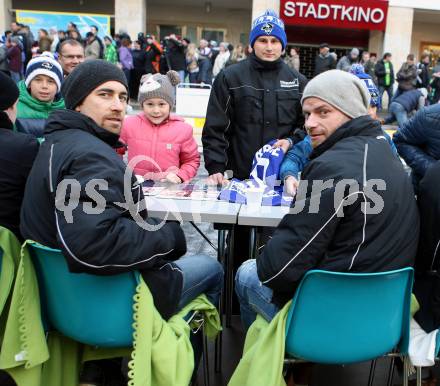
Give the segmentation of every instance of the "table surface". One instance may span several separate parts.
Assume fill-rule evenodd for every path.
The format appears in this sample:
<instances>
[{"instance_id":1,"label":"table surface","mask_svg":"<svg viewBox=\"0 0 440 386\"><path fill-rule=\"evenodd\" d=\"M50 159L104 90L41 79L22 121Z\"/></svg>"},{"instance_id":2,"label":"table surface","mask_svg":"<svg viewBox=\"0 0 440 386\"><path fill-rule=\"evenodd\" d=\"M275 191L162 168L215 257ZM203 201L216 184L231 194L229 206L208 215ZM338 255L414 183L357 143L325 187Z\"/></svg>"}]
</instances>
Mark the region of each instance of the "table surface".
<instances>
[{"instance_id":1,"label":"table surface","mask_svg":"<svg viewBox=\"0 0 440 386\"><path fill-rule=\"evenodd\" d=\"M192 221L196 223L208 222L212 223L237 224L237 218L241 204L231 203L220 201L164 198L160 198L153 196L145 196L149 216L161 219L181 221Z\"/></svg>"},{"instance_id":2,"label":"table surface","mask_svg":"<svg viewBox=\"0 0 440 386\"><path fill-rule=\"evenodd\" d=\"M256 209L253 208L246 205L242 205L239 212L238 219L238 225L258 226L277 227L283 217L289 212L290 206L262 206Z\"/></svg>"}]
</instances>

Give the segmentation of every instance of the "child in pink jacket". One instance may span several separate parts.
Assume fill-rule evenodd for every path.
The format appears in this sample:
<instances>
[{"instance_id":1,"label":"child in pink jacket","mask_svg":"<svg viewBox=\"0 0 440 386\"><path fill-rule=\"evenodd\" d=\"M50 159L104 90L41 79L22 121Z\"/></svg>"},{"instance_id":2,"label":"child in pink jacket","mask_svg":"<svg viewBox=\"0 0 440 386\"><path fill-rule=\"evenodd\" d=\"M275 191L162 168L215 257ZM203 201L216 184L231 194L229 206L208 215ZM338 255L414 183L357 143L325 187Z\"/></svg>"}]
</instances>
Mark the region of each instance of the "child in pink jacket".
<instances>
[{"instance_id":1,"label":"child in pink jacket","mask_svg":"<svg viewBox=\"0 0 440 386\"><path fill-rule=\"evenodd\" d=\"M200 162L200 158L196 142L193 137L193 131L191 126L184 122L182 118L170 113L175 101L175 87L179 82L179 74L174 71L170 71L165 75L157 74L153 75L149 74L142 78L138 99L143 111L137 115L126 117L121 132L120 139L128 146L128 160L133 169L135 174L140 175L145 179L162 180L178 183L190 180L196 175ZM142 156L140 161L132 158Z\"/></svg>"}]
</instances>

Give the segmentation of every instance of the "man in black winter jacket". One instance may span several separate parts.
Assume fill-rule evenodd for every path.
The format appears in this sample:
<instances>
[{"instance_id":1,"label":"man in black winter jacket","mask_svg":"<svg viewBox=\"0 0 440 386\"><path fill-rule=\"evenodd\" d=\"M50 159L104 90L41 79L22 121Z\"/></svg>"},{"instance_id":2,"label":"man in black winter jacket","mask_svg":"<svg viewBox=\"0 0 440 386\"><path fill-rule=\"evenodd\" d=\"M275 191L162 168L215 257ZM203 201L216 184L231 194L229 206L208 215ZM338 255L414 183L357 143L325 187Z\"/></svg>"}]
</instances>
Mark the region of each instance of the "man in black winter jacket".
<instances>
[{"instance_id":1,"label":"man in black winter jacket","mask_svg":"<svg viewBox=\"0 0 440 386\"><path fill-rule=\"evenodd\" d=\"M63 84L62 92L67 108L49 116L45 132L45 140L40 149L27 183L21 215L21 228L23 236L50 247L61 249L72 272L86 272L99 275L108 275L134 270L140 270L153 296L156 307L166 319L203 291L214 303L218 299L222 278L222 269L218 262L206 256L192 256L179 259L186 251L185 237L178 223L160 223L147 217L146 209L141 206L143 199L142 187L114 149L122 144L118 141L128 99L128 86L123 72L111 63L101 60L89 60L76 67Z\"/></svg>"},{"instance_id":2,"label":"man in black winter jacket","mask_svg":"<svg viewBox=\"0 0 440 386\"><path fill-rule=\"evenodd\" d=\"M34 136L17 132L13 130L17 112L17 103L19 95L19 91L14 81L4 73L0 72L0 226L7 228L15 234L20 240L21 238L19 227L20 217L20 211L26 182L36 156L38 151L38 143Z\"/></svg>"},{"instance_id":3,"label":"man in black winter jacket","mask_svg":"<svg viewBox=\"0 0 440 386\"><path fill-rule=\"evenodd\" d=\"M286 39L283 22L267 10L265 15L255 19L250 36L250 44L254 50L248 59L226 68L215 79L208 106L205 125L202 134L202 138L205 166L213 182L223 183L225 170L232 170L233 178L244 179L249 178L252 162L255 152L272 139L290 137L295 129L302 126L303 122L301 111L300 100L306 81L304 76L288 67L281 58L282 51L285 47Z\"/></svg>"},{"instance_id":4,"label":"man in black winter jacket","mask_svg":"<svg viewBox=\"0 0 440 386\"><path fill-rule=\"evenodd\" d=\"M205 166L209 174L209 183L222 184L225 180L224 172L232 170L232 178L247 179L250 175L253 157L260 148L271 140L291 137L295 129L302 127L304 120L301 112L300 99L307 79L298 72L290 68L281 58L281 54L286 45L287 40L283 24L274 11L267 10L264 15L255 19L250 35L250 44L253 48L253 52L248 59L226 68L218 74L214 82L208 105L206 120L202 135L203 150ZM249 227L236 226L235 233L234 265L238 266L249 257L248 239Z\"/></svg>"},{"instance_id":5,"label":"man in black winter jacket","mask_svg":"<svg viewBox=\"0 0 440 386\"><path fill-rule=\"evenodd\" d=\"M243 322L246 327L254 320L257 312L270 320L284 303L293 296L296 287L306 272L312 269L320 269L344 272L376 272L392 270L413 265L418 242L419 218L411 183L400 162L393 154L382 133L380 123L368 116L369 95L364 83L353 75L333 69L321 74L308 83L304 91L302 104L306 119L305 125L311 139L313 149L310 159L302 174L296 202L290 213L285 216L256 261L249 260L242 265L236 276L236 291L240 301Z\"/></svg>"}]
</instances>

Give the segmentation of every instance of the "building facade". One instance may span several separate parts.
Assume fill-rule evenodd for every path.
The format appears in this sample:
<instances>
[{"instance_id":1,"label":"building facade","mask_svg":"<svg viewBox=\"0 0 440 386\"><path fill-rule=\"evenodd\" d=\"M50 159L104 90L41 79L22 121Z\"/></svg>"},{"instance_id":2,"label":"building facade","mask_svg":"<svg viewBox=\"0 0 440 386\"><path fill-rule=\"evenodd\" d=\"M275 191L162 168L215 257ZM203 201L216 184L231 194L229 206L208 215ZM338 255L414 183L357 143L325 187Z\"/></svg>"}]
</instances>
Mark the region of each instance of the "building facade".
<instances>
[{"instance_id":1,"label":"building facade","mask_svg":"<svg viewBox=\"0 0 440 386\"><path fill-rule=\"evenodd\" d=\"M161 38L171 33L175 33L196 42L202 38L219 41L227 41L233 44L241 43L246 44L248 40L251 21L267 8L275 9L286 23L286 30L289 44L300 47L303 73L311 72L312 59L316 53L319 43L326 41L339 54L352 47L377 53L380 57L384 52L392 52L395 67L399 67L409 53L414 53L418 58L426 50L432 53L433 64L440 55L440 1L430 0L342 0L205 0L116 0L112 1L100 0L0 0L0 33L9 27L9 23L14 20L16 10L26 10L110 15L112 32L127 31L133 39L140 32L149 32Z\"/></svg>"}]
</instances>

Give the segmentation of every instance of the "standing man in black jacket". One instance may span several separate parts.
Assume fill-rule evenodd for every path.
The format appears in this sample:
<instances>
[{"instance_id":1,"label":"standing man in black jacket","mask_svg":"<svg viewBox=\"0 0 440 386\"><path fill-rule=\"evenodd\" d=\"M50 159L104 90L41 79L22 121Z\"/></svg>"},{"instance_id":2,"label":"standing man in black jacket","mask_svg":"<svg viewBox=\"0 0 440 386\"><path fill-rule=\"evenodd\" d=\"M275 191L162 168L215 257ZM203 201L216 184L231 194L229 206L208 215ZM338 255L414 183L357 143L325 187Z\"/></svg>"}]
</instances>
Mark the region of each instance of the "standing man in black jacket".
<instances>
[{"instance_id":1,"label":"standing man in black jacket","mask_svg":"<svg viewBox=\"0 0 440 386\"><path fill-rule=\"evenodd\" d=\"M292 69L281 59L281 55L286 46L287 39L284 29L284 24L273 10L267 10L264 14L254 20L250 36L250 44L253 48L253 52L248 59L226 68L218 74L214 82L208 106L206 120L202 135L204 159L210 183L221 184L225 181L225 171L231 170L234 178L243 179L249 178L253 159L255 152L271 140L291 137L295 129L302 127L304 121L301 110L300 100L307 79L297 71ZM248 229L244 227L236 227L235 250L234 262L239 263L248 258Z\"/></svg>"},{"instance_id":2,"label":"standing man in black jacket","mask_svg":"<svg viewBox=\"0 0 440 386\"><path fill-rule=\"evenodd\" d=\"M178 223L160 223L148 217L143 201L142 187L114 149L121 145L119 138L128 99L128 85L123 73L117 66L102 60L89 60L77 66L66 79L61 90L66 104L66 109L50 116L46 126L45 138L28 179L21 214L21 229L23 236L53 248L61 249L72 272L86 272L99 275L108 275L135 270L141 272L152 293L156 307L165 320L203 291L214 304L218 300L222 279L222 269L219 263L213 259L203 255L180 258L186 251L185 237Z\"/></svg>"},{"instance_id":3,"label":"standing man in black jacket","mask_svg":"<svg viewBox=\"0 0 440 386\"><path fill-rule=\"evenodd\" d=\"M364 82L351 74L336 70L320 74L307 84L301 101L306 118L305 126L311 138L313 150L310 156L310 161L303 171L293 212L285 216L258 258L245 262L236 275L236 291L240 300L242 319L245 326L249 327L258 313L270 320L284 303L293 296L296 287L306 272L315 269L344 272L378 272L392 270L413 265L417 247L419 231L419 218L412 185L401 163L394 155L382 133L380 123L369 116L368 111L370 97Z\"/></svg>"},{"instance_id":4,"label":"standing man in black jacket","mask_svg":"<svg viewBox=\"0 0 440 386\"><path fill-rule=\"evenodd\" d=\"M224 172L232 169L233 177L241 179L249 178L253 158L256 151L272 139L290 137L295 129L303 125L300 100L307 79L298 72L289 68L280 57L286 45L286 37L283 23L272 10L267 12L254 21L250 37L250 44L254 50L248 59L226 68L216 77L208 105L206 120L202 136L205 165L212 182L219 183L224 182Z\"/></svg>"}]
</instances>

